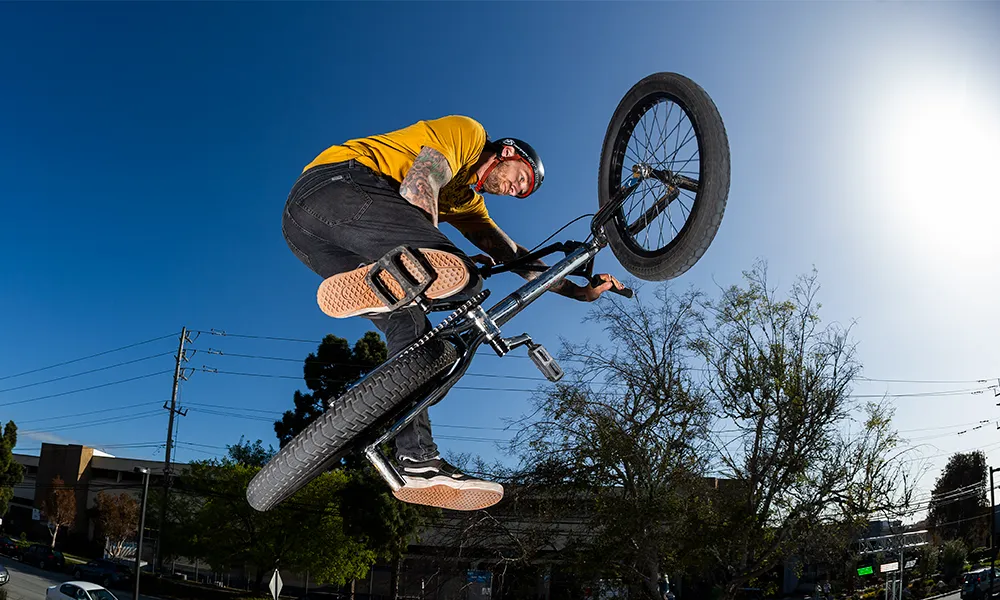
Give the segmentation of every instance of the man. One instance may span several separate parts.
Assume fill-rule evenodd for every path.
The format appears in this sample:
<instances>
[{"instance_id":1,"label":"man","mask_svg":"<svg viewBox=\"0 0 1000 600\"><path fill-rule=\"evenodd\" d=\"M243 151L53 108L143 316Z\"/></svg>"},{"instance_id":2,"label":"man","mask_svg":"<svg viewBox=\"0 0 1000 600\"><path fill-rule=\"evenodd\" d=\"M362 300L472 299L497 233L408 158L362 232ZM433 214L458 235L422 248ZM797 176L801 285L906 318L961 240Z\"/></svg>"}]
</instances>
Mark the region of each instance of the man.
<instances>
[{"instance_id":1,"label":"man","mask_svg":"<svg viewBox=\"0 0 1000 600\"><path fill-rule=\"evenodd\" d=\"M282 230L289 248L305 265L324 278L316 297L323 312L334 317L365 316L386 335L389 354L399 352L431 328L423 310L414 304L390 310L364 280L373 263L402 244L418 249L437 273L437 279L425 294L432 300L477 292L482 285L474 261L490 264L508 261L528 251L511 240L490 217L481 192L523 198L538 190L544 178L544 168L539 156L527 143L510 137L491 143L482 125L465 116L449 116L417 123L393 132L349 141L328 148L306 166L291 191L284 210ZM463 474L441 459L433 439L426 410L395 438L398 465L405 487L393 493L401 500L459 510L477 510L499 502L504 492L500 485ZM593 301L610 288L623 289L614 277L604 274L599 285L582 287L565 280L552 291L582 301ZM441 222L450 223L487 255L467 256L437 228ZM399 298L401 288L384 273L379 279ZM530 279L538 273L525 271L521 275Z\"/></svg>"}]
</instances>

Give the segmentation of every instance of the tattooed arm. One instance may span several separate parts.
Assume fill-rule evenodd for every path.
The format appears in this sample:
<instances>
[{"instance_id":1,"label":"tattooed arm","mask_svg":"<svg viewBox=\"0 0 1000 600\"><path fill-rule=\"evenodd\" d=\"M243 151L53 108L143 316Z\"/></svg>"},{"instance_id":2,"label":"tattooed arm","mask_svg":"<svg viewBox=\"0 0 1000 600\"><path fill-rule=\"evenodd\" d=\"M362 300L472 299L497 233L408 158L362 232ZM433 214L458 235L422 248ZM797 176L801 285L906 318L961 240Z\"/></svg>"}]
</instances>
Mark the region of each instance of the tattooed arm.
<instances>
[{"instance_id":1,"label":"tattooed arm","mask_svg":"<svg viewBox=\"0 0 1000 600\"><path fill-rule=\"evenodd\" d=\"M412 204L425 211L435 227L438 226L438 196L440 189L452 179L453 174L446 158L439 151L423 146L400 185L400 195Z\"/></svg>"},{"instance_id":2,"label":"tattooed arm","mask_svg":"<svg viewBox=\"0 0 1000 600\"><path fill-rule=\"evenodd\" d=\"M515 242L504 232L498 227L469 232L463 234L469 241L486 253L497 262L507 262L521 256L528 254L528 250ZM568 280L563 279L549 290L561 295L578 300L587 300L585 290L588 289L577 285ZM515 269L514 272L528 280L536 278L541 272ZM532 264L545 266L544 262L536 259Z\"/></svg>"}]
</instances>

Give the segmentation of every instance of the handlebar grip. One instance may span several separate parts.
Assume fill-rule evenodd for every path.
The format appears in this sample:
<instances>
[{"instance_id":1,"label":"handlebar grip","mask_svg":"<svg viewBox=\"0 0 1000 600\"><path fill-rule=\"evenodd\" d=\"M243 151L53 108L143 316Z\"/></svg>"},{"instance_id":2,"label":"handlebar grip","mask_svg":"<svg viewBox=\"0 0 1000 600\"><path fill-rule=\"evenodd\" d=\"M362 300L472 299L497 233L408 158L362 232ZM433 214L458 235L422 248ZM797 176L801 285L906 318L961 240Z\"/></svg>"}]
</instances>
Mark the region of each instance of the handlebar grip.
<instances>
[{"instance_id":1,"label":"handlebar grip","mask_svg":"<svg viewBox=\"0 0 1000 600\"><path fill-rule=\"evenodd\" d=\"M633 298L634 294L633 290L629 288L624 288L620 290L613 287L608 290L609 291L618 294L630 299ZM596 274L590 278L590 286L595 287L604 283Z\"/></svg>"}]
</instances>

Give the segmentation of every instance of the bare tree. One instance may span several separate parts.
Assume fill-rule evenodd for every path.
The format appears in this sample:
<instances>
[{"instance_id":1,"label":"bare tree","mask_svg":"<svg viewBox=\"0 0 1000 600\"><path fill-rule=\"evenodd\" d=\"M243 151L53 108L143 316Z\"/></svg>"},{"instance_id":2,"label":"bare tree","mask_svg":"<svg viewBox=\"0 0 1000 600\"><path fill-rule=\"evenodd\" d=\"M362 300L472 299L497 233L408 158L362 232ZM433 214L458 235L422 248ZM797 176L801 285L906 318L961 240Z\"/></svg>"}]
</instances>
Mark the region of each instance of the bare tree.
<instances>
[{"instance_id":1,"label":"bare tree","mask_svg":"<svg viewBox=\"0 0 1000 600\"><path fill-rule=\"evenodd\" d=\"M101 531L107 540L110 554L115 558L124 558L125 543L137 535L138 527L140 506L138 501L127 493L111 494L105 491L100 491L96 498L96 507Z\"/></svg>"},{"instance_id":2,"label":"bare tree","mask_svg":"<svg viewBox=\"0 0 1000 600\"><path fill-rule=\"evenodd\" d=\"M766 264L760 263L744 274L745 286L727 288L718 300L703 302L702 332L694 345L707 363L706 393L720 414L714 469L729 481L702 527L706 534L708 566L723 576L727 595L777 566L785 558L799 555L806 541L838 531L837 547L846 552L844 532L856 531L873 515L894 511L908 502L910 490L901 458L900 440L891 426L892 410L884 403L861 403L851 397L851 386L860 370L848 329L822 325L816 296L819 288L816 272L797 278L786 298L768 286Z\"/></svg>"},{"instance_id":3,"label":"bare tree","mask_svg":"<svg viewBox=\"0 0 1000 600\"><path fill-rule=\"evenodd\" d=\"M607 334L606 343L565 344L561 357L569 377L536 398L535 409L511 445L522 457L522 472L515 482L534 492L523 495L522 503L559 524L537 539L555 541L554 546L590 581L602 578L621 579L647 598L661 598L660 586L666 571L677 572L690 554L684 549L690 510L695 507L687 492L706 466L706 442L711 413L689 367L692 357L689 343L696 324L698 294L673 295L661 287L649 303L606 298L587 317L602 326ZM546 529L536 525L535 534Z\"/></svg>"},{"instance_id":4,"label":"bare tree","mask_svg":"<svg viewBox=\"0 0 1000 600\"><path fill-rule=\"evenodd\" d=\"M51 547L54 548L60 528L71 528L75 522L77 510L75 490L71 487L67 487L65 483L61 477L57 476L52 479L50 489L42 503L42 511L49 525L51 536Z\"/></svg>"}]
</instances>

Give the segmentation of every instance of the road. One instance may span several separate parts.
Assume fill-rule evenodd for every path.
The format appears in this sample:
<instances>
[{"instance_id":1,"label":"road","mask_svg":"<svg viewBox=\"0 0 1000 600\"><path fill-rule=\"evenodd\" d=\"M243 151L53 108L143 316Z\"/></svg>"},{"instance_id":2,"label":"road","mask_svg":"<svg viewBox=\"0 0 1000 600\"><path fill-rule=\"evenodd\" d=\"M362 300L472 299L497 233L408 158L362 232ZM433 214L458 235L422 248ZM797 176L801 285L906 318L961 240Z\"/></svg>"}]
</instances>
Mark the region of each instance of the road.
<instances>
[{"instance_id":1,"label":"road","mask_svg":"<svg viewBox=\"0 0 1000 600\"><path fill-rule=\"evenodd\" d=\"M47 587L72 580L72 574L43 570L34 567L4 556L0 558L0 562L10 573L10 580L2 589L6 590L9 600L44 600ZM120 600L132 600L133 594L116 588L110 591ZM152 597L140 594L140 600L157 600Z\"/></svg>"}]
</instances>

